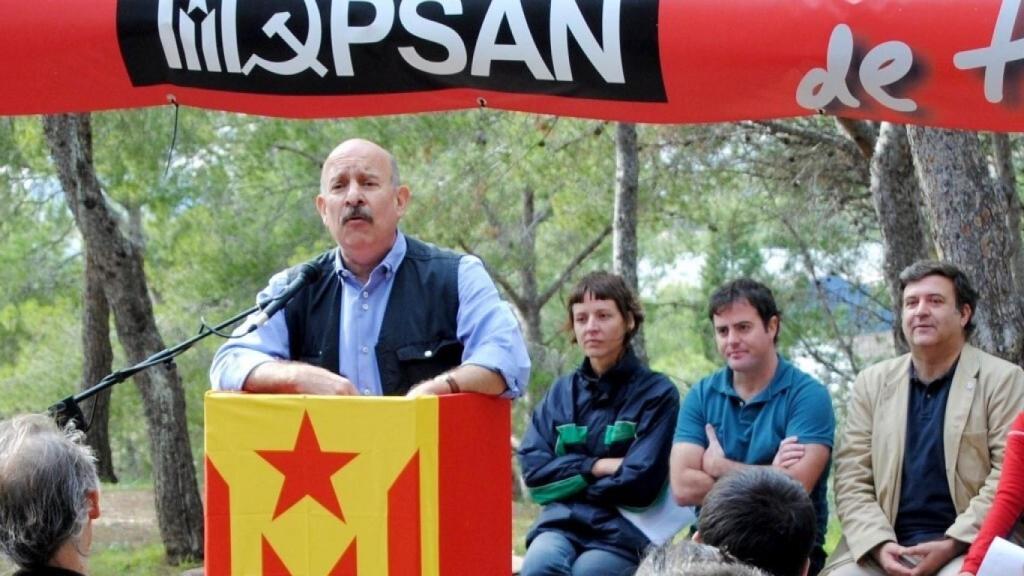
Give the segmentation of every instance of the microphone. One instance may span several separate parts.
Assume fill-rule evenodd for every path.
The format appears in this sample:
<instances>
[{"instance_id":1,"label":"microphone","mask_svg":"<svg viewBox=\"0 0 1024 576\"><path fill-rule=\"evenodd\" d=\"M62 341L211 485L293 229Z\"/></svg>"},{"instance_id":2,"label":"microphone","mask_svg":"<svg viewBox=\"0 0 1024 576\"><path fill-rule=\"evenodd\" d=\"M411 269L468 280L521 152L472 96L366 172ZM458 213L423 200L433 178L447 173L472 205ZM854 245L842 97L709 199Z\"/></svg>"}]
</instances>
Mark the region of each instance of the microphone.
<instances>
[{"instance_id":1,"label":"microphone","mask_svg":"<svg viewBox=\"0 0 1024 576\"><path fill-rule=\"evenodd\" d=\"M244 325L244 330L241 334L248 334L267 323L272 316L286 306L287 303L309 284L319 280L321 273L321 269L313 263L307 262L293 269L293 273L289 275L292 279L281 294L272 300Z\"/></svg>"}]
</instances>

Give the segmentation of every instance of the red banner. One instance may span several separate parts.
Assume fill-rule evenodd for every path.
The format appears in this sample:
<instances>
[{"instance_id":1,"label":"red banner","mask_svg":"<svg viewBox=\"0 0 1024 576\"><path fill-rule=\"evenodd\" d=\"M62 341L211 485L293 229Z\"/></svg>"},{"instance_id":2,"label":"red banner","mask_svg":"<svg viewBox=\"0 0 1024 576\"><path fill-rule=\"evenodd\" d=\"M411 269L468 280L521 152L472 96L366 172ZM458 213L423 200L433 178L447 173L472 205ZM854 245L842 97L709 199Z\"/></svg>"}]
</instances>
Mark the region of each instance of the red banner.
<instances>
[{"instance_id":1,"label":"red banner","mask_svg":"<svg viewBox=\"0 0 1024 576\"><path fill-rule=\"evenodd\" d=\"M5 79L0 114L34 114L154 106L169 103L282 117L329 117L424 112L485 106L502 109L640 122L691 123L798 116L819 112L860 118L999 131L1024 131L1020 77L1024 44L1013 31L1024 26L1020 0L732 0L544 0L284 0L268 2L229 0L37 0L0 3L0 68Z\"/></svg>"}]
</instances>

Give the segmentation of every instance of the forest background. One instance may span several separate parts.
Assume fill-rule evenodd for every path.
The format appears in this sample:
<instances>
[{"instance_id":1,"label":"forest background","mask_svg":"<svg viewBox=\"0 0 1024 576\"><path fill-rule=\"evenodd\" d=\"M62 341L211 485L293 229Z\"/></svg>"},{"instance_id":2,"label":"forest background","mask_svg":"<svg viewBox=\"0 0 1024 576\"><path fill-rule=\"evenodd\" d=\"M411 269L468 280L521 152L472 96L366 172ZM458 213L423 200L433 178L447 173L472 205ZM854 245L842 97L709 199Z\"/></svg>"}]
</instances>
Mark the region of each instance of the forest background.
<instances>
[{"instance_id":1,"label":"forest background","mask_svg":"<svg viewBox=\"0 0 1024 576\"><path fill-rule=\"evenodd\" d=\"M725 280L749 275L771 285L784 312L780 348L828 385L842 429L846 394L858 369L903 349L892 336L894 275L916 258L943 257L964 267L982 291L976 344L1020 364L1024 347L1020 205L1016 174L1021 151L1018 138L824 117L700 126L645 126L480 110L439 114L329 121L288 121L169 107L88 115L0 118L0 347L0 416L43 409L119 367L131 364L249 306L272 273L310 258L332 245L313 207L322 159L341 139L363 136L393 150L414 196L403 230L433 243L480 255L523 324L535 365L528 395L514 407L514 430L519 434L530 410L557 375L571 369L581 357L563 332L565 297L574 280L591 269L615 269L636 280L648 315L642 344L653 368L669 375L684 394L692 383L720 365L707 317L706 296ZM170 365L150 370L84 409L95 420L89 439L100 455L104 481L153 486L160 533L171 564L202 555L202 402L210 360L220 341L211 337Z\"/></svg>"}]
</instances>

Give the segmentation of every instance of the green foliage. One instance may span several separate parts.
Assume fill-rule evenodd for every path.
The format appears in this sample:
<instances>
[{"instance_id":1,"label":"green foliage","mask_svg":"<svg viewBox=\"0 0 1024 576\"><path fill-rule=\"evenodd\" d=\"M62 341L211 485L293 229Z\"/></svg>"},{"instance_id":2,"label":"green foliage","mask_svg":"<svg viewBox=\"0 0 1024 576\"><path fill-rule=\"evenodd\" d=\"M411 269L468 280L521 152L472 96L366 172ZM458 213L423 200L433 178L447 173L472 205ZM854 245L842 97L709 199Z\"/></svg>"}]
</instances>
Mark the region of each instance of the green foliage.
<instances>
[{"instance_id":1,"label":"green foliage","mask_svg":"<svg viewBox=\"0 0 1024 576\"><path fill-rule=\"evenodd\" d=\"M541 292L559 277L572 258L611 222L614 185L614 129L609 123L481 110L440 114L328 121L291 121L179 109L175 137L173 107L93 115L95 160L103 186L124 216L126 227L145 248L146 270L160 330L167 345L194 335L202 319L212 325L248 306L273 272L310 258L333 244L313 208L322 160L339 141L356 136L377 140L394 151L414 198L402 229L434 243L478 253L505 288L522 293L530 270ZM740 275L751 275L772 285L785 313L781 346L790 355L816 354L840 392L847 381L851 363L838 343L853 336L856 328L842 309L825 311L813 281L831 274L857 279L878 236L865 195L863 168L834 150L753 124L687 127L640 126L640 218L641 292L649 317L644 331L653 367L670 375L683 389L720 365L706 315L707 296L722 282ZM0 360L0 412L40 410L77 388L81 369L80 320L82 263L78 237L49 162L38 118L0 119L0 269L5 270L0 300L0 341L6 353ZM574 278L594 268L610 268L610 240L605 240L543 308L530 388L535 401L557 376L576 366L581 356L562 331L565 298ZM148 477L148 447L138 392L128 383L115 388L111 424L118 473L129 482ZM210 359L220 342L213 337L176 361L185 385L192 445L201 463L202 402ZM799 120L784 126L822 135L824 143L836 135L829 119ZM524 201L532 197L534 222L524 222ZM519 403L515 421L520 427L530 406ZM867 290L884 301L884 287L875 283ZM115 367L125 365L117 345Z\"/></svg>"},{"instance_id":2,"label":"green foliage","mask_svg":"<svg viewBox=\"0 0 1024 576\"><path fill-rule=\"evenodd\" d=\"M65 297L45 304L30 300L0 310L0 326L13 322L22 333L18 339L19 345L16 349L8 351L0 365L0 414L5 415L29 411L41 411L54 402L75 390L81 373L81 355L75 351L80 349L80 335L75 329L76 321L67 322L67 318L77 319L76 303Z\"/></svg>"},{"instance_id":3,"label":"green foliage","mask_svg":"<svg viewBox=\"0 0 1024 576\"><path fill-rule=\"evenodd\" d=\"M167 565L163 545L159 543L154 543L139 547L114 545L103 550L98 550L90 556L90 572L96 574L119 574L127 576L178 576L186 570L202 565L197 563L174 566Z\"/></svg>"},{"instance_id":4,"label":"green foliage","mask_svg":"<svg viewBox=\"0 0 1024 576\"><path fill-rule=\"evenodd\" d=\"M652 299L645 303L646 320L644 329L648 354L651 359L651 368L670 376L685 392L702 377L717 369L719 364L718 358L709 358L706 348L709 344L710 329L704 311L704 300L697 298L694 290L683 285L669 283L657 291Z\"/></svg>"}]
</instances>

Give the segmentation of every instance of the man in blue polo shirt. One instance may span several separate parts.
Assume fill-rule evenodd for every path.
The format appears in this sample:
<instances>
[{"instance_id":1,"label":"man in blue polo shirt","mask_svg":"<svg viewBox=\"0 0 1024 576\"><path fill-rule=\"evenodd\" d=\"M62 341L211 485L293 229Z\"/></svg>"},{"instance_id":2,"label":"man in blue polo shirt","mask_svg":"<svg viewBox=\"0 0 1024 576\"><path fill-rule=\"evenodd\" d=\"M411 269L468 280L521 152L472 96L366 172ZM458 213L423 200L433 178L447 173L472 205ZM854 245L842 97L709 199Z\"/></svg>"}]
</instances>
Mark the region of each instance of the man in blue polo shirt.
<instances>
[{"instance_id":1,"label":"man in blue polo shirt","mask_svg":"<svg viewBox=\"0 0 1024 576\"><path fill-rule=\"evenodd\" d=\"M835 428L835 420L829 394L822 384L781 357L776 349L781 317L771 291L761 283L747 279L737 279L719 288L710 298L709 315L714 327L716 345L727 366L703 379L688 392L680 411L671 456L671 482L673 493L680 504L700 506L717 480L729 472L751 466L772 466L799 481L809 493L817 515L817 534L809 562L808 575L816 575L826 560L823 546L828 517L826 494L828 472Z\"/></svg>"}]
</instances>

